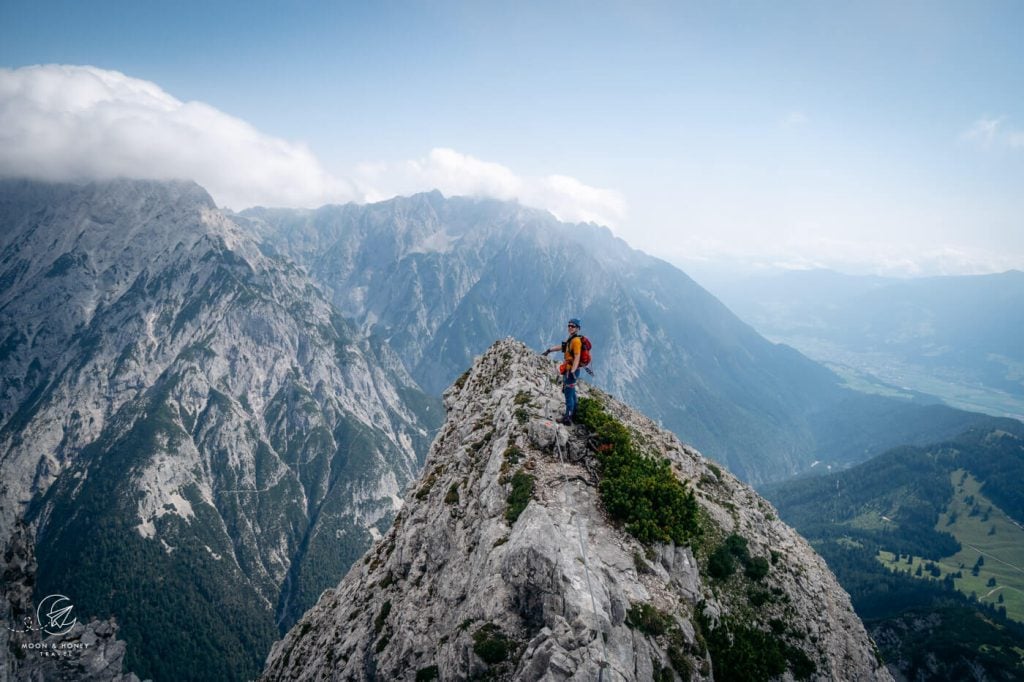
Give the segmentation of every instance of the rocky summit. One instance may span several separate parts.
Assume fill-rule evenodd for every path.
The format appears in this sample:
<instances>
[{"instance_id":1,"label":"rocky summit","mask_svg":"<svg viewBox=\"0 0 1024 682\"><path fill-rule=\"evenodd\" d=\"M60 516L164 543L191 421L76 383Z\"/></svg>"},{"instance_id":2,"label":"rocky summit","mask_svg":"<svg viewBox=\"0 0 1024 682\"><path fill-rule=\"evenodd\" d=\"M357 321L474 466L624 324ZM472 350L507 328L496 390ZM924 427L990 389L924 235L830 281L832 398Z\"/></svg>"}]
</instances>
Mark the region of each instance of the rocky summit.
<instances>
[{"instance_id":1,"label":"rocky summit","mask_svg":"<svg viewBox=\"0 0 1024 682\"><path fill-rule=\"evenodd\" d=\"M511 339L496 342L444 395L448 419L433 444L421 477L406 492L404 505L388 533L272 648L263 675L264 680L756 680L760 679L891 680L844 591L814 550L753 490L642 415L594 388L583 387L579 423L566 427L554 422L564 405L553 363Z\"/></svg>"}]
</instances>

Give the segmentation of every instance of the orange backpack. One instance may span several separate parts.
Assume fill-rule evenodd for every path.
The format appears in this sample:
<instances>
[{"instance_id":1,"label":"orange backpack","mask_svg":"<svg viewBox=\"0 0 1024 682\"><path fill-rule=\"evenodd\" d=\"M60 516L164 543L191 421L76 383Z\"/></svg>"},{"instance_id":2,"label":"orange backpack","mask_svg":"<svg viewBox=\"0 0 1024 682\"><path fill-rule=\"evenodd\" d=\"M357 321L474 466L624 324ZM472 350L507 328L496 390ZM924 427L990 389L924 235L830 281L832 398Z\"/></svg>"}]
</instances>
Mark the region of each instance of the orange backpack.
<instances>
[{"instance_id":1,"label":"orange backpack","mask_svg":"<svg viewBox=\"0 0 1024 682\"><path fill-rule=\"evenodd\" d=\"M579 366L581 368L585 368L591 363L591 353L592 345L589 339L585 336L576 334L581 340L581 350ZM572 340L571 336L568 340L562 343L562 353L566 351L568 343Z\"/></svg>"}]
</instances>

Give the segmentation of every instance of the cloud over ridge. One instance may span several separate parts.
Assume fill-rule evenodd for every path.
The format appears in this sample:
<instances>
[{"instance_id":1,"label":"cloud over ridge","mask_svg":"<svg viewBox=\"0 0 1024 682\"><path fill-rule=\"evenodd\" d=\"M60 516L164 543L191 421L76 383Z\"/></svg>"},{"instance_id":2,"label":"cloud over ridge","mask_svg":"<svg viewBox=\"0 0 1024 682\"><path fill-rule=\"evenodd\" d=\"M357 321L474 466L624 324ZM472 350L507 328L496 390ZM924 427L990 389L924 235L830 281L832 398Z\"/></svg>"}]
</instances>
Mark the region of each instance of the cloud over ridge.
<instances>
[{"instance_id":1,"label":"cloud over ridge","mask_svg":"<svg viewBox=\"0 0 1024 682\"><path fill-rule=\"evenodd\" d=\"M327 173L306 147L263 134L246 122L200 102L181 102L150 82L87 66L46 65L0 70L0 174L55 180L87 180L126 177L153 179L192 179L207 188L219 203L235 208L266 202L289 207L356 198L351 186Z\"/></svg>"},{"instance_id":2,"label":"cloud over ridge","mask_svg":"<svg viewBox=\"0 0 1024 682\"><path fill-rule=\"evenodd\" d=\"M178 100L155 84L114 71L75 65L40 65L11 69L0 68L0 175L63 181L96 180L124 177L151 179L191 179L205 187L219 204L236 210L251 206L317 207L326 203L378 201L398 195L438 189L447 195L479 195L518 200L525 205L547 209L563 220L596 222L615 226L625 216L625 201L617 191L594 188L568 176L521 177L507 167L444 148L435 148L424 158L395 162L362 164L343 178L328 172L307 146L267 135L245 121L201 102Z\"/></svg>"},{"instance_id":3,"label":"cloud over ridge","mask_svg":"<svg viewBox=\"0 0 1024 682\"><path fill-rule=\"evenodd\" d=\"M501 164L484 161L448 148L435 148L425 158L390 163L362 164L355 172L356 181L368 201L376 201L400 194L407 194L427 188L437 188L447 195L480 195L506 200L516 200L525 205L546 209L565 222L592 222L613 227L620 225L626 214L626 201L619 192L589 186L572 177L557 175L538 177L522 177Z\"/></svg>"}]
</instances>

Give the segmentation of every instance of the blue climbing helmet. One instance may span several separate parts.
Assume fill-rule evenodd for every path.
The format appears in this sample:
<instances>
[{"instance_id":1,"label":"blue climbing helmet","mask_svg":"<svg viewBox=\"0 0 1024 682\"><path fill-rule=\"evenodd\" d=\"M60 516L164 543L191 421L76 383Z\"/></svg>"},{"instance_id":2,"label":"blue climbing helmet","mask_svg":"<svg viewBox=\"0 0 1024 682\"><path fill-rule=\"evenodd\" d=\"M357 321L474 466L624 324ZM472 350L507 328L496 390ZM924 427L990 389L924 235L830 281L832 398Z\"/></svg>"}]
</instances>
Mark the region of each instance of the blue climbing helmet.
<instances>
[{"instance_id":1,"label":"blue climbing helmet","mask_svg":"<svg viewBox=\"0 0 1024 682\"><path fill-rule=\"evenodd\" d=\"M567 325L572 325L579 329L581 328L581 323L579 319L577 318L570 318L568 321Z\"/></svg>"}]
</instances>

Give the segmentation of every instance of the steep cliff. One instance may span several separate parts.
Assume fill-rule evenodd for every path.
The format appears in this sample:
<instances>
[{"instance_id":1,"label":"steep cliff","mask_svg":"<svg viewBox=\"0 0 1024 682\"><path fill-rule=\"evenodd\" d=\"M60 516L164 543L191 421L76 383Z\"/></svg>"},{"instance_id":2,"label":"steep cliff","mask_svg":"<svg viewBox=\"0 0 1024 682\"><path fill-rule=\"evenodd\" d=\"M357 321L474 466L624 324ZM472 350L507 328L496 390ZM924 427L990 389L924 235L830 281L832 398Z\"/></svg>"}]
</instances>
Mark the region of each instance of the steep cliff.
<instances>
[{"instance_id":1,"label":"steep cliff","mask_svg":"<svg viewBox=\"0 0 1024 682\"><path fill-rule=\"evenodd\" d=\"M636 412L595 389L583 389L582 423L567 428L552 422L563 406L552 364L517 341L505 340L494 344L445 394L447 421L434 443L419 481L410 487L392 529L273 648L263 673L266 680L456 680L476 678L530 680L768 679L789 675L797 679L890 680L846 595L818 555L754 491ZM622 449L638 468L614 459Z\"/></svg>"}]
</instances>

